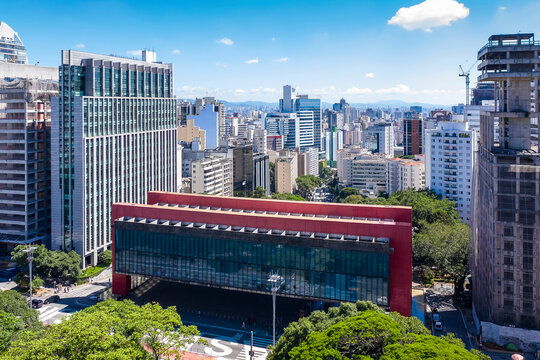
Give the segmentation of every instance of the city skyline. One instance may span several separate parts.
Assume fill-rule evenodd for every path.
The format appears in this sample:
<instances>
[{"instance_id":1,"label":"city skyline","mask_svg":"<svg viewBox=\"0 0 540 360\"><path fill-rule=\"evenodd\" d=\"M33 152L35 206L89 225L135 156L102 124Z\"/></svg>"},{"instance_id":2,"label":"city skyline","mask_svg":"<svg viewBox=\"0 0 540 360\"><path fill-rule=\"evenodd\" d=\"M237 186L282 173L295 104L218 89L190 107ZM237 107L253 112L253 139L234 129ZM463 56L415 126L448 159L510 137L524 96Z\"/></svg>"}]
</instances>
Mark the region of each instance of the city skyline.
<instances>
[{"instance_id":1,"label":"city skyline","mask_svg":"<svg viewBox=\"0 0 540 360\"><path fill-rule=\"evenodd\" d=\"M28 50L29 63L58 67L61 49L74 49L96 53L138 57L143 48L156 50L159 61L175 65L175 95L182 98L193 98L208 95L229 101L255 100L277 102L282 84L294 84L300 93L307 93L326 102L334 102L343 96L353 103L396 100L429 102L446 106L465 101L464 79L458 76L460 64L467 70L475 61L479 43L483 43L490 33L539 32L539 26L534 17L540 10L540 4L533 1L495 1L416 0L412 1L388 1L378 4L366 1L314 2L297 1L293 3L252 4L245 2L230 4L215 3L161 2L159 7L141 2L107 2L108 12L102 12L100 2L70 4L68 9L63 1L50 3L37 14L20 12L20 4L4 4L2 20L18 32ZM39 18L61 16L65 21L48 23L44 28ZM474 85L477 73L474 69L470 76ZM86 16L67 17L67 12ZM421 76L430 73L437 76Z\"/></svg>"}]
</instances>

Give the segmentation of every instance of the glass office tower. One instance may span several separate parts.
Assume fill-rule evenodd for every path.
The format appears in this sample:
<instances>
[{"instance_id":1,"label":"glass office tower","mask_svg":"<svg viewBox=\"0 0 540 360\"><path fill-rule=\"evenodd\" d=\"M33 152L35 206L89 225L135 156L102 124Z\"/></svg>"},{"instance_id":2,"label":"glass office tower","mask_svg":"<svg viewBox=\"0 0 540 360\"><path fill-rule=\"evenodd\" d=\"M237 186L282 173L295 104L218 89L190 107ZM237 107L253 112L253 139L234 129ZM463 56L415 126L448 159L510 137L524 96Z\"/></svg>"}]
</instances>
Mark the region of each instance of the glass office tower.
<instances>
[{"instance_id":1,"label":"glass office tower","mask_svg":"<svg viewBox=\"0 0 540 360\"><path fill-rule=\"evenodd\" d=\"M74 250L83 256L83 265L96 263L98 253L111 246L110 208L114 202L144 203L148 190L177 191L176 100L173 96L173 65L92 54L70 50L62 52L62 64L60 68L60 97L53 100L52 144L52 249ZM155 53L143 52L143 59L155 59Z\"/></svg>"}]
</instances>

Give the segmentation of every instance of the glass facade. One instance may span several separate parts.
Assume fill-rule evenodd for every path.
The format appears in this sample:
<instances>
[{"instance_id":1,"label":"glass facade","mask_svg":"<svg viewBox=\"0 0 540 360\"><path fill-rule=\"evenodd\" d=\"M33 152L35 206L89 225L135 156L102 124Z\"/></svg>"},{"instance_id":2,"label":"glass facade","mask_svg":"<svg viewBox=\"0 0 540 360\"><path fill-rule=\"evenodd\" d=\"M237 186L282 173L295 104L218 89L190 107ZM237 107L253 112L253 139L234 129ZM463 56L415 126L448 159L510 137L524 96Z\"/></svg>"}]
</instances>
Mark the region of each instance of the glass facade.
<instances>
[{"instance_id":1,"label":"glass facade","mask_svg":"<svg viewBox=\"0 0 540 360\"><path fill-rule=\"evenodd\" d=\"M387 253L332 249L309 246L309 239L306 238L306 246L286 245L254 238L252 234L231 233L229 238L226 231L208 230L194 235L194 231L188 232L165 233L126 228L131 224L117 222L115 233L115 272L133 275L138 275L235 289L246 291L270 292L267 282L270 272L278 272L285 280L279 292L280 294L309 299L316 299L332 301L347 301L368 300L383 306L388 306L389 290L389 257Z\"/></svg>"}]
</instances>

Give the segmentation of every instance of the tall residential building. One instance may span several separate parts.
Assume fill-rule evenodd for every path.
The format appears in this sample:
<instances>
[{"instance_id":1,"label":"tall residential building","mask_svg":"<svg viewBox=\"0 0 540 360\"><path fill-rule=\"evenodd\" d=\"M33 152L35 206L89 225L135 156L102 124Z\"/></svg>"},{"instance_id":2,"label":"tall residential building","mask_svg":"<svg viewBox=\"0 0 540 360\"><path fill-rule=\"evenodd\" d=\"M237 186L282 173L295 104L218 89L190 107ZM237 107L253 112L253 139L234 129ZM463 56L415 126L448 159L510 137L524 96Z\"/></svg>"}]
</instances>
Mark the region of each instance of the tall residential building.
<instances>
[{"instance_id":1,"label":"tall residential building","mask_svg":"<svg viewBox=\"0 0 540 360\"><path fill-rule=\"evenodd\" d=\"M325 145L326 158L330 167L337 167L337 163L338 151L343 150L343 131L339 130L334 126L332 128L327 130L325 136L326 144Z\"/></svg>"},{"instance_id":2,"label":"tall residential building","mask_svg":"<svg viewBox=\"0 0 540 360\"><path fill-rule=\"evenodd\" d=\"M176 100L173 95L173 64L162 64L143 60L155 59L155 53L144 51L142 61L69 50L61 52L60 81L60 96L52 101L52 249L73 250L82 255L83 266L97 263L97 254L111 245L111 205L115 202L145 203L147 190L169 191L178 189L177 138Z\"/></svg>"},{"instance_id":3,"label":"tall residential building","mask_svg":"<svg viewBox=\"0 0 540 360\"><path fill-rule=\"evenodd\" d=\"M420 113L414 111L404 112L403 125L403 137L404 155L414 155L423 153L423 142L422 138L423 132L423 122Z\"/></svg>"},{"instance_id":4,"label":"tall residential building","mask_svg":"<svg viewBox=\"0 0 540 360\"><path fill-rule=\"evenodd\" d=\"M368 150L365 149L360 146L350 146L338 151L337 162L338 178L341 184L347 187L351 186L352 180L352 174L351 169L352 161L356 156L369 154Z\"/></svg>"},{"instance_id":5,"label":"tall residential building","mask_svg":"<svg viewBox=\"0 0 540 360\"><path fill-rule=\"evenodd\" d=\"M298 176L297 154L285 149L280 151L279 156L276 160L275 165L275 188L277 193L292 193L297 189L296 183L296 179Z\"/></svg>"},{"instance_id":6,"label":"tall residential building","mask_svg":"<svg viewBox=\"0 0 540 360\"><path fill-rule=\"evenodd\" d=\"M26 65L0 63L0 73L7 77L0 78L0 254L7 255L18 244L42 243L49 246L50 238L51 170L50 153L51 97L58 96L58 69Z\"/></svg>"},{"instance_id":7,"label":"tall residential building","mask_svg":"<svg viewBox=\"0 0 540 360\"><path fill-rule=\"evenodd\" d=\"M265 116L265 128L269 136L282 135L282 147L292 150L300 146L300 118L294 113L272 113Z\"/></svg>"},{"instance_id":8,"label":"tall residential building","mask_svg":"<svg viewBox=\"0 0 540 360\"><path fill-rule=\"evenodd\" d=\"M178 135L177 139L181 142L185 142L187 143L192 142L196 139L199 139L200 149L203 150L206 148L205 145L206 137L205 130L201 130L199 126L195 126L194 119L190 118L185 120L185 125L180 125L177 131Z\"/></svg>"},{"instance_id":9,"label":"tall residential building","mask_svg":"<svg viewBox=\"0 0 540 360\"><path fill-rule=\"evenodd\" d=\"M2 21L0 21L0 63L24 64L28 64L26 49L24 45L17 32L14 31L9 25Z\"/></svg>"},{"instance_id":10,"label":"tall residential building","mask_svg":"<svg viewBox=\"0 0 540 360\"><path fill-rule=\"evenodd\" d=\"M232 155L233 163L233 187L234 193L242 193L246 196L251 196L254 188L253 183L254 176L253 171L253 148L252 143L248 145L240 146L230 149L229 151Z\"/></svg>"},{"instance_id":11,"label":"tall residential building","mask_svg":"<svg viewBox=\"0 0 540 360\"><path fill-rule=\"evenodd\" d=\"M254 152L266 154L268 146L267 145L267 131L264 129L254 129L253 134L253 148Z\"/></svg>"},{"instance_id":12,"label":"tall residential building","mask_svg":"<svg viewBox=\"0 0 540 360\"><path fill-rule=\"evenodd\" d=\"M284 148L283 147L283 139L282 135L267 135L266 137L267 151L270 150L275 151L279 151Z\"/></svg>"},{"instance_id":13,"label":"tall residential building","mask_svg":"<svg viewBox=\"0 0 540 360\"><path fill-rule=\"evenodd\" d=\"M387 160L387 190L389 194L391 194L397 191L403 191L408 189L421 190L426 187L425 180L425 166L424 155L415 155L413 159L409 159L395 158Z\"/></svg>"},{"instance_id":14,"label":"tall residential building","mask_svg":"<svg viewBox=\"0 0 540 360\"><path fill-rule=\"evenodd\" d=\"M191 187L192 193L203 193L211 195L229 196L233 196L233 160L229 158L216 157L212 156L209 156L192 162Z\"/></svg>"},{"instance_id":15,"label":"tall residential building","mask_svg":"<svg viewBox=\"0 0 540 360\"><path fill-rule=\"evenodd\" d=\"M532 329L540 329L540 158L538 143L538 126L540 90L540 43L534 39L534 34L508 34L490 36L488 43L478 51L480 76L478 82L493 82L495 91L495 110L481 114L480 135L474 209L472 270L474 311L478 320L501 325L510 325ZM497 143L494 138L494 119L499 118L500 135Z\"/></svg>"},{"instance_id":16,"label":"tall residential building","mask_svg":"<svg viewBox=\"0 0 540 360\"><path fill-rule=\"evenodd\" d=\"M367 149L373 153L380 153L385 154L391 157L395 156L394 155L394 129L392 123L378 123L367 127L369 128L362 132L362 138L363 146Z\"/></svg>"},{"instance_id":17,"label":"tall residential building","mask_svg":"<svg viewBox=\"0 0 540 360\"><path fill-rule=\"evenodd\" d=\"M306 175L320 176L319 175L319 152L317 148L311 147L313 148L308 148L305 152L305 164L306 162L305 169Z\"/></svg>"},{"instance_id":18,"label":"tall residential building","mask_svg":"<svg viewBox=\"0 0 540 360\"><path fill-rule=\"evenodd\" d=\"M466 122L439 122L437 129L426 131L426 149L425 153L426 171L426 186L442 196L454 201L462 221L469 223L472 217L471 210L473 167L477 143L475 131L469 128Z\"/></svg>"}]
</instances>

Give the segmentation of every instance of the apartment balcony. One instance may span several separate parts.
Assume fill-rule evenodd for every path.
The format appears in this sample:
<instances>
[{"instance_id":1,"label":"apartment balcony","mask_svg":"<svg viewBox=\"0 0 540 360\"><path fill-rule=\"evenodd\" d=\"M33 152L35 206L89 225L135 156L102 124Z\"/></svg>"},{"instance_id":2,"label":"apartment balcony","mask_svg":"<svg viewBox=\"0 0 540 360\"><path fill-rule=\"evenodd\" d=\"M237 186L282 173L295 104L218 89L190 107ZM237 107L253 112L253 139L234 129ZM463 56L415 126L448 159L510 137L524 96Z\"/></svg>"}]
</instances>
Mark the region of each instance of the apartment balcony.
<instances>
[{"instance_id":1,"label":"apartment balcony","mask_svg":"<svg viewBox=\"0 0 540 360\"><path fill-rule=\"evenodd\" d=\"M447 163L457 163L457 160L455 159L444 159L444 162Z\"/></svg>"},{"instance_id":2,"label":"apartment balcony","mask_svg":"<svg viewBox=\"0 0 540 360\"><path fill-rule=\"evenodd\" d=\"M457 172L453 171L446 171L445 170L444 175L449 176L457 176Z\"/></svg>"}]
</instances>

